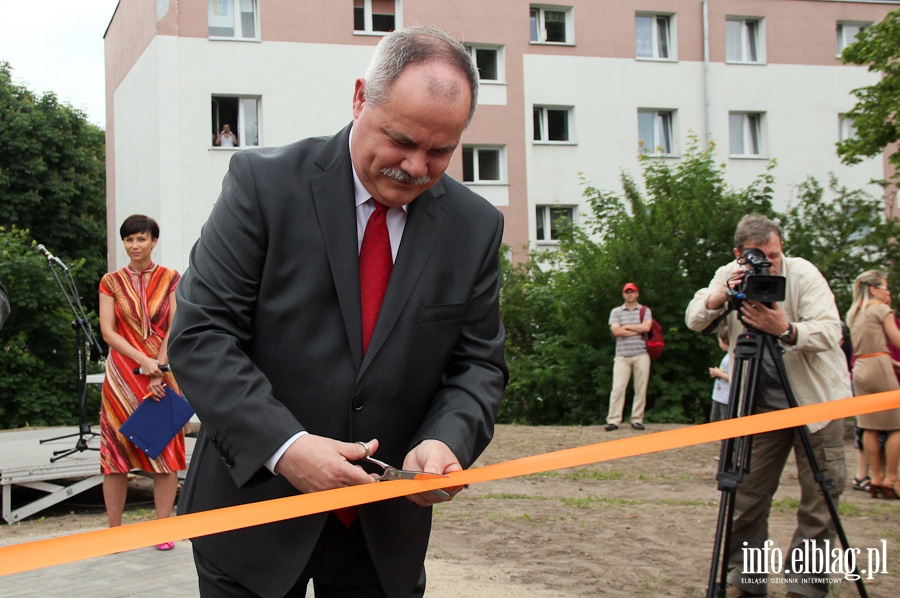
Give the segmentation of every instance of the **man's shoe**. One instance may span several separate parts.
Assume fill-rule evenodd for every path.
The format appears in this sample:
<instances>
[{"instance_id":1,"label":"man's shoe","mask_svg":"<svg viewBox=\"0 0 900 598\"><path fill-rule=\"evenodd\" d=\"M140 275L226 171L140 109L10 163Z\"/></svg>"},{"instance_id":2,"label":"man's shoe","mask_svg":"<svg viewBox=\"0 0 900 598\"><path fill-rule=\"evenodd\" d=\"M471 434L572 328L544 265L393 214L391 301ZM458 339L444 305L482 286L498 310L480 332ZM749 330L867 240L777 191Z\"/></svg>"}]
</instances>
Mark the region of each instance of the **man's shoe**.
<instances>
[{"instance_id":1,"label":"man's shoe","mask_svg":"<svg viewBox=\"0 0 900 598\"><path fill-rule=\"evenodd\" d=\"M645 426L641 423L637 422L631 424L631 427L636 430L645 430Z\"/></svg>"},{"instance_id":2,"label":"man's shoe","mask_svg":"<svg viewBox=\"0 0 900 598\"><path fill-rule=\"evenodd\" d=\"M605 431L609 432L617 430L619 427L618 425L610 423L605 426Z\"/></svg>"}]
</instances>

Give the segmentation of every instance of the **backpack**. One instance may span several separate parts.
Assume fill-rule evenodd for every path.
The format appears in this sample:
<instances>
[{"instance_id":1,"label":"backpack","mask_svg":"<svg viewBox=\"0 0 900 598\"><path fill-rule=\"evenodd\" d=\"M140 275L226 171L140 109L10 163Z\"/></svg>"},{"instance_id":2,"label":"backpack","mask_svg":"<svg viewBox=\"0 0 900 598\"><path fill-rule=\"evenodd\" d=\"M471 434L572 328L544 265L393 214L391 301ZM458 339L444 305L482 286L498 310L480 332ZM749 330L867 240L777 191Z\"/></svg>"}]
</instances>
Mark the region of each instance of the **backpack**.
<instances>
[{"instance_id":1,"label":"backpack","mask_svg":"<svg viewBox=\"0 0 900 598\"><path fill-rule=\"evenodd\" d=\"M656 360L661 354L665 346L662 327L655 318L651 320L651 328L649 332L644 335L646 344L646 348L651 360ZM647 307L642 306L640 312L640 319L642 323Z\"/></svg>"}]
</instances>

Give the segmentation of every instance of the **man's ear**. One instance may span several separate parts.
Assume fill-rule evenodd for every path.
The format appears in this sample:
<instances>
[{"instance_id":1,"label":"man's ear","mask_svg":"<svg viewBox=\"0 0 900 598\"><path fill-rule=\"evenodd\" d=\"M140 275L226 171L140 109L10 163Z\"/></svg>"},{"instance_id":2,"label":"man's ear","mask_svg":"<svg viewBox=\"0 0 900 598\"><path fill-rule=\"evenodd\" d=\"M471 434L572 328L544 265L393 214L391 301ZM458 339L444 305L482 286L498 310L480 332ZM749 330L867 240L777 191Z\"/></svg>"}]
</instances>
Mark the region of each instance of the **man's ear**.
<instances>
[{"instance_id":1,"label":"man's ear","mask_svg":"<svg viewBox=\"0 0 900 598\"><path fill-rule=\"evenodd\" d=\"M736 258L740 258L743 254L738 248L734 248L733 251L734 255Z\"/></svg>"},{"instance_id":2,"label":"man's ear","mask_svg":"<svg viewBox=\"0 0 900 598\"><path fill-rule=\"evenodd\" d=\"M355 84L352 105L354 118L358 118L363 106L365 102L365 78L356 78Z\"/></svg>"}]
</instances>

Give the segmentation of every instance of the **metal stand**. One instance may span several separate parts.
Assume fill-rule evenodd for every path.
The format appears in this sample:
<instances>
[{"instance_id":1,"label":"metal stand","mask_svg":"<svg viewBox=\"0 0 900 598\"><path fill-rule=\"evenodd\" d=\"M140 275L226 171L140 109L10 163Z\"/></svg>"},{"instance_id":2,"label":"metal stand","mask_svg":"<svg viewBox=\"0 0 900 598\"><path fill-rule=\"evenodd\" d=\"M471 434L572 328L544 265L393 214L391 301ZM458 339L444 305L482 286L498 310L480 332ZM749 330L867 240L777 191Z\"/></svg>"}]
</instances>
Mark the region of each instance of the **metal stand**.
<instances>
[{"instance_id":1,"label":"metal stand","mask_svg":"<svg viewBox=\"0 0 900 598\"><path fill-rule=\"evenodd\" d=\"M70 308L75 319L72 325L75 332L75 343L76 347L79 429L77 433L40 440L41 444L65 438L78 437L74 448L54 451L51 463L75 453L90 450L98 451L101 449L88 446L88 439L101 435L92 431L86 411L87 377L87 365L91 351L98 358L103 352L92 331L89 320L84 311L73 279L68 269L62 261L42 249L48 258L48 265ZM58 270L62 271L61 277Z\"/></svg>"},{"instance_id":2,"label":"metal stand","mask_svg":"<svg viewBox=\"0 0 900 598\"><path fill-rule=\"evenodd\" d=\"M721 448L719 470L717 476L718 485L721 495L713 554L707 591L707 598L725 598L729 556L737 486L743 479L744 474L750 471L750 452L753 436L723 440ZM790 407L799 406L789 383L782 355L782 350L772 336L747 327L747 331L739 335L735 348L729 399L729 418L753 415L759 373L763 352L767 350L773 359ZM835 486L833 480L826 477L815 457L806 427L802 425L798 430L814 477L820 488L841 543L845 550L850 548L835 505L829 490ZM864 598L868 597L864 583L855 566L857 592ZM718 583L716 578L720 560L724 556ZM745 369L747 373L746 384L743 379Z\"/></svg>"}]
</instances>

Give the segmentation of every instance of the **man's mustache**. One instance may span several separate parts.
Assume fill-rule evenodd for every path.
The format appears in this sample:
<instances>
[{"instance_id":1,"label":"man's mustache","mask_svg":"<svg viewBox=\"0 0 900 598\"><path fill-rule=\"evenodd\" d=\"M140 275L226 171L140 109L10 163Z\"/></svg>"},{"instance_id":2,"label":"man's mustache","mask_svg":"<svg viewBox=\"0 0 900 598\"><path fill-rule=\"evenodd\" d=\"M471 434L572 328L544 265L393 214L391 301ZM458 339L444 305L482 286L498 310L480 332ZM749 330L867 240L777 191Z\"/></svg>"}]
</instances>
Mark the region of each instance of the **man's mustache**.
<instances>
[{"instance_id":1,"label":"man's mustache","mask_svg":"<svg viewBox=\"0 0 900 598\"><path fill-rule=\"evenodd\" d=\"M432 179L427 175L423 175L419 177L414 177L405 171L399 168L384 168L379 172L383 175L395 181L403 183L410 183L417 186L425 185L430 183Z\"/></svg>"}]
</instances>

